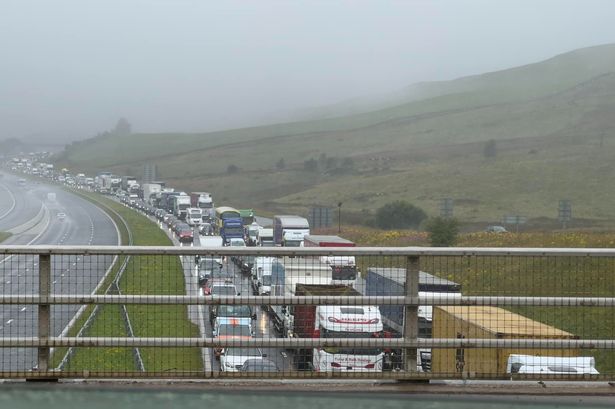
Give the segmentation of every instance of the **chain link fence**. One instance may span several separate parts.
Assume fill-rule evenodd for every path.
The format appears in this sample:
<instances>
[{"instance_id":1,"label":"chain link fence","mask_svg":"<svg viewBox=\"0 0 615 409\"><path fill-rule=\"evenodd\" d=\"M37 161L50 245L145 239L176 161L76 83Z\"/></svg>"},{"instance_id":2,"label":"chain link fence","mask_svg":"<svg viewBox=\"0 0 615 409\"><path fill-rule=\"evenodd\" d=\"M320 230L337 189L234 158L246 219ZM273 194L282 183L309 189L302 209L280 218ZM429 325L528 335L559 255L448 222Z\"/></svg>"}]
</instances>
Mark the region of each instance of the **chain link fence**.
<instances>
[{"instance_id":1,"label":"chain link fence","mask_svg":"<svg viewBox=\"0 0 615 409\"><path fill-rule=\"evenodd\" d=\"M594 249L326 248L266 248L2 246L0 250L1 293L0 298L0 375L5 378L164 377L173 378L270 377L405 379L612 379L615 374L614 339L615 251Z\"/></svg>"}]
</instances>

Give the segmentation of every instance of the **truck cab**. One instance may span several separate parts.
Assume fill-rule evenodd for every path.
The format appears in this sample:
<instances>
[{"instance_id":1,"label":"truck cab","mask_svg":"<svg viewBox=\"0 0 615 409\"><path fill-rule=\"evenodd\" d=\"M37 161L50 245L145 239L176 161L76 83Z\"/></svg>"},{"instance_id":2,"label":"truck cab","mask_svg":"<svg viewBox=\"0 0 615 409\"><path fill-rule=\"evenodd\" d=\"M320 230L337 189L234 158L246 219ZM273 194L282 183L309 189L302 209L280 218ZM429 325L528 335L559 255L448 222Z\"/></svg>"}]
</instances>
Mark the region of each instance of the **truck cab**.
<instances>
[{"instance_id":1,"label":"truck cab","mask_svg":"<svg viewBox=\"0 0 615 409\"><path fill-rule=\"evenodd\" d=\"M199 226L202 222L202 209L192 207L187 209L186 218L186 223L191 226Z\"/></svg>"}]
</instances>

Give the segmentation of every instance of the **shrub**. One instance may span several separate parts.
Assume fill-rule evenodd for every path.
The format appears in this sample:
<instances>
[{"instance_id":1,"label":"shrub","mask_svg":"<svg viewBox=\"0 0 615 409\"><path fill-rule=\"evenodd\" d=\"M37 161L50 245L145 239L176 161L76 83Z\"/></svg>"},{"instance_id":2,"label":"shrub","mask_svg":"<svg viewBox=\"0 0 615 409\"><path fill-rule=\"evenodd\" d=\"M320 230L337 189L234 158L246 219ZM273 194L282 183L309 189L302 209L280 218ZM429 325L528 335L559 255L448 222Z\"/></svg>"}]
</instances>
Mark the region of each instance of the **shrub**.
<instances>
[{"instance_id":1,"label":"shrub","mask_svg":"<svg viewBox=\"0 0 615 409\"><path fill-rule=\"evenodd\" d=\"M415 228L419 226L427 217L426 213L421 209L406 201L399 200L386 204L376 211L376 225L381 228L386 229Z\"/></svg>"},{"instance_id":2,"label":"shrub","mask_svg":"<svg viewBox=\"0 0 615 409\"><path fill-rule=\"evenodd\" d=\"M432 246L437 247L449 247L454 246L457 240L459 225L458 221L453 218L436 217L428 220L426 224L426 229L429 234L429 238Z\"/></svg>"}]
</instances>

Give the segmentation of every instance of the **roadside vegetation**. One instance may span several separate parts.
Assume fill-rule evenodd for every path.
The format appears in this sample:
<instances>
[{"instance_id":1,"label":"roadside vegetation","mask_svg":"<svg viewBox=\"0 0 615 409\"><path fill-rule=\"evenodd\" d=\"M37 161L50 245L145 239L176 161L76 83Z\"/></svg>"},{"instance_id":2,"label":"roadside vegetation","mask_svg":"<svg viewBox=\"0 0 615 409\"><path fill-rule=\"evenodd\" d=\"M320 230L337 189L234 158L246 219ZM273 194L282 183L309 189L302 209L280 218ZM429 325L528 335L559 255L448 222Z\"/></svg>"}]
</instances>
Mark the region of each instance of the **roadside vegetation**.
<instances>
[{"instance_id":1,"label":"roadside vegetation","mask_svg":"<svg viewBox=\"0 0 615 409\"><path fill-rule=\"evenodd\" d=\"M559 296L615 297L615 262L610 258L556 257L421 257L421 270L460 283L464 295ZM465 247L594 248L615 248L615 232L589 232L568 231L564 232L496 233L481 232L457 235L457 246ZM615 334L615 317L611 308L599 307L505 307L512 311L569 332L583 339L612 339ZM352 226L344 226L341 234L363 246L431 246L429 232L406 230L380 231L375 229ZM585 350L578 353L595 357L598 370L605 373L615 373L615 352L602 350ZM373 260L358 260L361 272L365 270ZM404 261L400 259L396 265L404 268ZM336 234L332 229L318 232Z\"/></svg>"},{"instance_id":2,"label":"roadside vegetation","mask_svg":"<svg viewBox=\"0 0 615 409\"><path fill-rule=\"evenodd\" d=\"M120 290L125 294L158 295L185 295L185 287L183 267L178 257L161 256L139 256L131 257L119 283ZM189 321L186 306L164 306L154 305L142 306L126 305L134 332L136 337L199 337L198 327ZM77 350L65 370L83 370L97 368L107 371L136 371L135 362L130 348L82 348ZM161 246L172 245L171 241L159 227L144 216L112 200L88 193L79 193L91 200L115 211L126 221L132 233L133 244L139 246ZM202 369L200 350L196 348L139 348L147 371L197 371ZM109 305L102 308L86 336L128 336L119 306ZM78 331L81 325L75 325L74 332ZM110 274L110 282L115 274ZM54 361L59 358L54 353ZM90 314L83 314L84 319Z\"/></svg>"}]
</instances>

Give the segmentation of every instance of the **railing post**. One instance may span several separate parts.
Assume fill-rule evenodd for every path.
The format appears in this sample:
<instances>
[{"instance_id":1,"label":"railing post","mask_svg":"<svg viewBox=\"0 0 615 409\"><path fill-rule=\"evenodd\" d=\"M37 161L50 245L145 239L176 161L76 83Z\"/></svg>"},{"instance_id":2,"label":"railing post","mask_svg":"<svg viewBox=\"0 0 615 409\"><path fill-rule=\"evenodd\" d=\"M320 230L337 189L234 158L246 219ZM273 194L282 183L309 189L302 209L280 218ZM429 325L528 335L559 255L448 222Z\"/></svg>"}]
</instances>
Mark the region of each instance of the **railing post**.
<instances>
[{"instance_id":1,"label":"railing post","mask_svg":"<svg viewBox=\"0 0 615 409\"><path fill-rule=\"evenodd\" d=\"M50 295L51 291L51 258L50 254L39 254L39 297L46 297ZM38 337L42 340L47 339L50 335L50 305L41 303L38 307ZM49 370L50 347L38 347L38 371L45 372Z\"/></svg>"},{"instance_id":2,"label":"railing post","mask_svg":"<svg viewBox=\"0 0 615 409\"><path fill-rule=\"evenodd\" d=\"M405 296L414 298L418 297L419 281L419 256L407 256L406 265L405 290ZM405 305L404 335L405 340L417 340L418 336L418 306L411 306ZM417 348L405 348L404 355L405 370L412 373L417 371Z\"/></svg>"}]
</instances>

